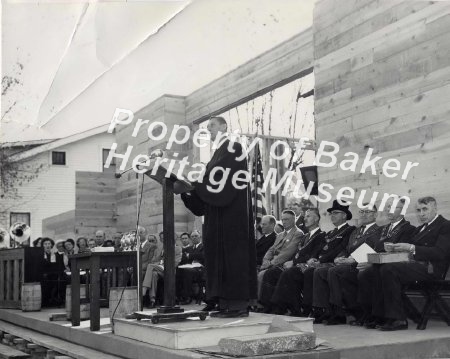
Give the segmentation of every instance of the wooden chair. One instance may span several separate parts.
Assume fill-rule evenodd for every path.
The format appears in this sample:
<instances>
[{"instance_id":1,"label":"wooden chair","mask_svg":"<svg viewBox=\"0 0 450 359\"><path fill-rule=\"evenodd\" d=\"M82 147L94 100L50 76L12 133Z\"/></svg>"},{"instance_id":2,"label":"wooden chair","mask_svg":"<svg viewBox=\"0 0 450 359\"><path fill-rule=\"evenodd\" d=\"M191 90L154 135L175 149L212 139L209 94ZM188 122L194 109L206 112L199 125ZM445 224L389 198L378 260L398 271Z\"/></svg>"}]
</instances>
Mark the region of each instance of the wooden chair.
<instances>
[{"instance_id":1,"label":"wooden chair","mask_svg":"<svg viewBox=\"0 0 450 359\"><path fill-rule=\"evenodd\" d=\"M428 319L436 317L443 319L450 327L450 307L446 302L444 296L450 294L450 279L445 279L450 265L450 261L442 278L433 280L422 281L418 281L406 287L403 293L403 297L406 311L408 315L417 325L418 330L425 330L428 322ZM410 299L411 296L417 296L417 294L421 295L425 300L425 304L420 312Z\"/></svg>"}]
</instances>

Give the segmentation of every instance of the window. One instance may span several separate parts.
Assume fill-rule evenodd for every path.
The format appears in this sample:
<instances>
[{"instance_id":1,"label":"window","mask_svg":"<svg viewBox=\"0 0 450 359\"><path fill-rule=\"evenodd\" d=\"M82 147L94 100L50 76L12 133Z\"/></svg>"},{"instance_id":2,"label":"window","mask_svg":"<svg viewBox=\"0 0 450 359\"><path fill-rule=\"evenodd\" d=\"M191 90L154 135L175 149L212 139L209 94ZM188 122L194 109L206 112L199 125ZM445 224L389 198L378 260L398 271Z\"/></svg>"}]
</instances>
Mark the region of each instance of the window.
<instances>
[{"instance_id":1,"label":"window","mask_svg":"<svg viewBox=\"0 0 450 359\"><path fill-rule=\"evenodd\" d=\"M55 165L66 165L66 154L67 153L63 152L52 151L52 164Z\"/></svg>"},{"instance_id":2,"label":"window","mask_svg":"<svg viewBox=\"0 0 450 359\"><path fill-rule=\"evenodd\" d=\"M15 212L11 212L10 215L10 226L17 222L21 222L27 224L29 227L30 225L30 213L23 213Z\"/></svg>"},{"instance_id":3,"label":"window","mask_svg":"<svg viewBox=\"0 0 450 359\"><path fill-rule=\"evenodd\" d=\"M108 173L115 173L116 171L116 164L115 157L113 157L110 164L108 168L105 168L105 164L109 154L110 150L111 149L103 149L102 152L102 168L103 172Z\"/></svg>"}]
</instances>

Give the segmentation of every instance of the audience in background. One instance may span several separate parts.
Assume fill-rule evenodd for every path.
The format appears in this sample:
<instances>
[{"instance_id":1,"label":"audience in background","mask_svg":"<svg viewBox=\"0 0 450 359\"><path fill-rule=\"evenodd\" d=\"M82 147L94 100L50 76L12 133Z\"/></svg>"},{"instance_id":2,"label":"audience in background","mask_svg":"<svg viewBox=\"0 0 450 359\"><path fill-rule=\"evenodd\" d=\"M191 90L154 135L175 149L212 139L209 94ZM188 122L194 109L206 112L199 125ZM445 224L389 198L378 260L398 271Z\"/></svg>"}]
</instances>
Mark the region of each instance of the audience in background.
<instances>
[{"instance_id":1,"label":"audience in background","mask_svg":"<svg viewBox=\"0 0 450 359\"><path fill-rule=\"evenodd\" d=\"M315 316L315 323L346 324L348 313L355 317L349 324L388 331L408 328L406 314L401 302L401 285L420 279L435 279L443 276L450 257L450 222L438 215L436 200L430 196L418 199L417 210L419 221L425 224L416 229L401 214L405 201L400 200L393 208L392 200L387 206L389 224L379 228L376 223L377 207L359 210L361 226L357 229L346 222L353 218L348 206L335 200L328 210L335 229L326 234L319 229L320 213L315 207L307 210L302 202L294 202L291 206L292 210L284 210L282 214L283 224L277 222L275 216L267 215L262 218L258 227L261 236L256 235L257 258L259 286L259 301L265 312L298 316ZM42 290L43 306L59 306L64 302L67 277L65 273L70 266L68 257L77 253L89 253L95 246L114 247L116 251L123 251L123 233L115 232L111 239L106 239L104 230L97 230L94 240L79 236L76 243L70 238L55 242L48 237L34 239L33 247L43 247L43 269ZM193 298L202 296L204 292L203 246L200 232L195 230L190 234L185 232L180 235L181 247L175 242L176 283L178 303L185 305L191 303ZM144 305L155 307L158 280L162 279L164 271L163 243L164 239L162 230L158 235L148 234L145 228L140 226L137 231L141 243ZM384 251L385 244L390 244L394 251L408 251L415 260L410 263L396 263L372 266L367 263L357 263L351 254L363 244L367 244L377 252ZM130 232L130 251L137 242L134 232ZM299 225L306 231L305 235L298 229Z\"/></svg>"},{"instance_id":2,"label":"audience in background","mask_svg":"<svg viewBox=\"0 0 450 359\"><path fill-rule=\"evenodd\" d=\"M55 244L53 240L47 237L42 239L42 247L44 248L43 263L42 267L43 269L43 275L41 284L42 288L42 306L59 306L64 303L66 282L64 271L65 272L64 255L54 251L53 248Z\"/></svg>"},{"instance_id":3,"label":"audience in background","mask_svg":"<svg viewBox=\"0 0 450 359\"><path fill-rule=\"evenodd\" d=\"M39 237L32 242L34 248L35 247L41 247L42 245L42 237Z\"/></svg>"},{"instance_id":4,"label":"audience in background","mask_svg":"<svg viewBox=\"0 0 450 359\"><path fill-rule=\"evenodd\" d=\"M80 237L77 239L78 253L88 253L90 252L90 248L88 247L88 243L86 238L84 237Z\"/></svg>"},{"instance_id":5,"label":"audience in background","mask_svg":"<svg viewBox=\"0 0 450 359\"><path fill-rule=\"evenodd\" d=\"M97 247L99 247L103 246L105 239L105 235L104 231L100 230L97 230L95 234L95 242Z\"/></svg>"},{"instance_id":6,"label":"audience in background","mask_svg":"<svg viewBox=\"0 0 450 359\"><path fill-rule=\"evenodd\" d=\"M88 245L89 249L95 248L96 244L96 240L94 238L90 238L88 241Z\"/></svg>"}]
</instances>

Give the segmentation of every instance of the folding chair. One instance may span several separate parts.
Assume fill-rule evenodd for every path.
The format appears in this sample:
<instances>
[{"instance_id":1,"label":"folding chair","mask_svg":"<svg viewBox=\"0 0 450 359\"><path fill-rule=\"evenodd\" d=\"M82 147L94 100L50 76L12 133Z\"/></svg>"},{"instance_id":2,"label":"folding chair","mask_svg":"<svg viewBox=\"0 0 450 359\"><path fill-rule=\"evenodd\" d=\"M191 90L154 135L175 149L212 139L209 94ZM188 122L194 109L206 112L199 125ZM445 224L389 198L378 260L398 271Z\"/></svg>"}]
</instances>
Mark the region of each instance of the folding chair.
<instances>
[{"instance_id":1,"label":"folding chair","mask_svg":"<svg viewBox=\"0 0 450 359\"><path fill-rule=\"evenodd\" d=\"M450 326L450 307L446 302L444 297L445 295L450 296L450 280L445 279L450 265L448 262L447 269L440 279L422 281L418 281L406 287L403 293L405 308L408 315L417 325L418 330L425 330L429 319L437 316L442 319ZM420 313L407 295L408 292L414 294L419 293L425 298L425 303Z\"/></svg>"}]
</instances>

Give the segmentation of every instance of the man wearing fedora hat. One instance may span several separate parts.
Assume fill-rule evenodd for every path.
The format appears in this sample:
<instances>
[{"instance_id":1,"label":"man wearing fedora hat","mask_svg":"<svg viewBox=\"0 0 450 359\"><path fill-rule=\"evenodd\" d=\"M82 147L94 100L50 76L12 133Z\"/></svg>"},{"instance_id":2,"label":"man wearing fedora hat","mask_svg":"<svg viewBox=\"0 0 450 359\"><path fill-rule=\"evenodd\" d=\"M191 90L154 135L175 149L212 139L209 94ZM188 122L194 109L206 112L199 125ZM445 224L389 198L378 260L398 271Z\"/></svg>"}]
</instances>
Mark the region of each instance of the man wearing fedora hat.
<instances>
[{"instance_id":1,"label":"man wearing fedora hat","mask_svg":"<svg viewBox=\"0 0 450 359\"><path fill-rule=\"evenodd\" d=\"M357 303L357 277L359 269L358 262L350 255L364 243L375 249L381 234L382 228L375 223L377 215L377 208L375 205L371 208L364 208L359 210L362 225L351 233L347 247L335 258L333 266L320 268L316 269L314 273L313 286L313 303L314 307L328 309L332 314L326 321L326 325L344 324L346 321L346 312L349 312L359 319L362 314Z\"/></svg>"},{"instance_id":2,"label":"man wearing fedora hat","mask_svg":"<svg viewBox=\"0 0 450 359\"><path fill-rule=\"evenodd\" d=\"M313 285L314 273L317 268L329 267L333 266L334 260L347 246L351 234L356 227L350 225L346 222L352 219L352 214L349 209L349 205L338 203L340 202L334 199L332 207L327 209L327 212L330 213L331 221L335 227L333 230L327 233L324 246L316 258L312 258L306 263L306 267L304 273L304 284L303 299L304 311L307 312L312 308L313 300ZM320 323L330 315L322 308L316 308L314 315L316 319L315 322Z\"/></svg>"},{"instance_id":3,"label":"man wearing fedora hat","mask_svg":"<svg viewBox=\"0 0 450 359\"><path fill-rule=\"evenodd\" d=\"M299 263L283 272L278 282L273 295L272 301L277 308L288 308L292 311L294 315L299 315L298 303L302 303L303 311L302 315L306 316L311 313L313 290L313 275L315 269L324 266L328 266L332 264L335 257L346 247L350 235L355 227L348 225L347 220L351 219L352 215L347 206L343 206L334 201L332 208L328 209L328 213L332 213L331 219L336 228L328 233L319 241L321 242L319 249L311 253L311 257L303 262ZM321 219L317 210L316 210L318 219ZM312 227L310 229L319 227L317 222L317 227Z\"/></svg>"}]
</instances>

